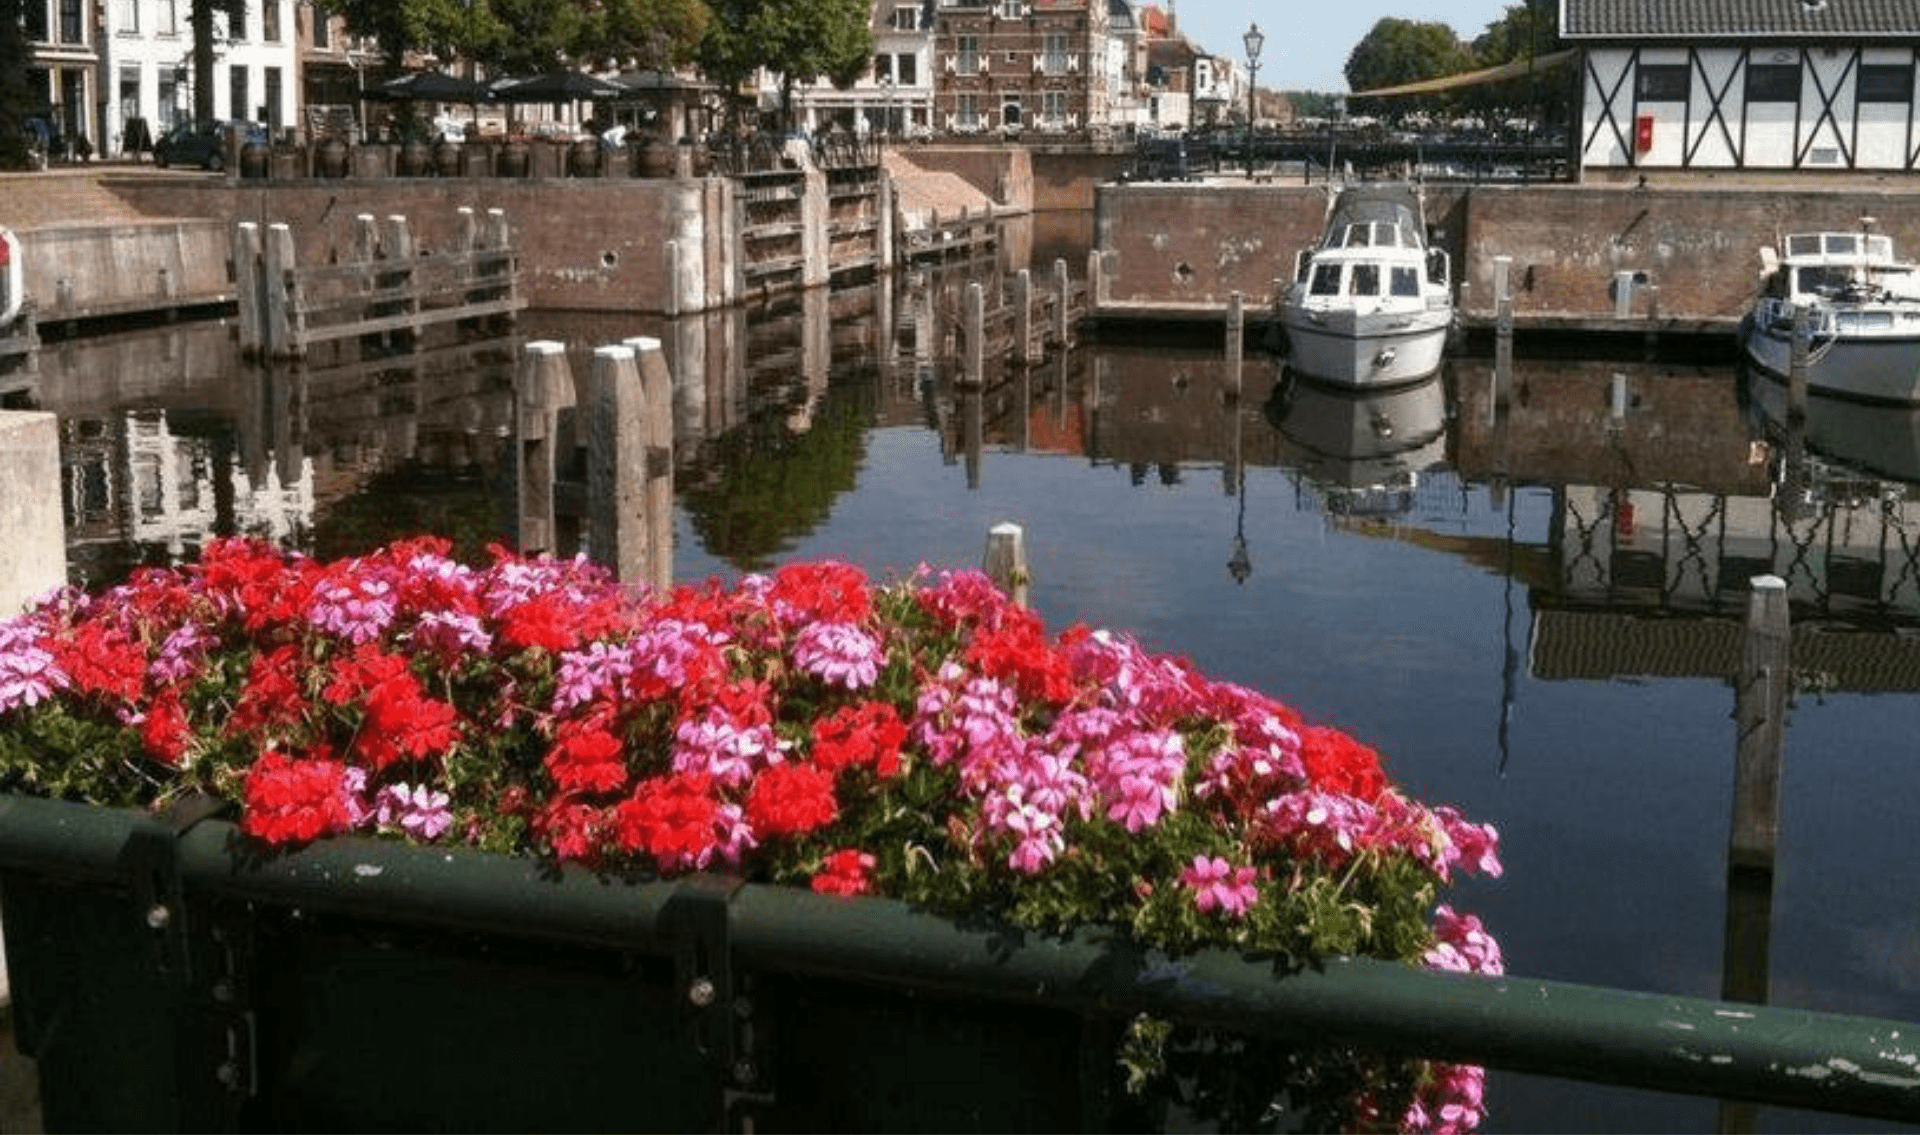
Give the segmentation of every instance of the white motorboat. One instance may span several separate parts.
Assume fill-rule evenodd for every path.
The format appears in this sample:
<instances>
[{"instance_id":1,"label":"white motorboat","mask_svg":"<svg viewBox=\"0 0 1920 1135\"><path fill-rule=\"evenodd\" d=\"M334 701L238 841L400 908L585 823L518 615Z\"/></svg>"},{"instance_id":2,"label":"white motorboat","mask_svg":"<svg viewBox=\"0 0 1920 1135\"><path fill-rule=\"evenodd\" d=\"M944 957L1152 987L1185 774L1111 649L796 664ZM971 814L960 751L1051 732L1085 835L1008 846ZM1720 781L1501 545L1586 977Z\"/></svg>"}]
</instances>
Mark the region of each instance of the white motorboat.
<instances>
[{"instance_id":1,"label":"white motorboat","mask_svg":"<svg viewBox=\"0 0 1920 1135\"><path fill-rule=\"evenodd\" d=\"M1741 323L1740 336L1745 359L1762 373L1779 381L1792 380L1796 320L1805 341L1805 366L1808 389L1838 397L1897 404L1920 404L1920 266L1896 259L1891 237L1862 230L1789 234L1782 257L1769 248L1761 251L1767 270L1764 292Z\"/></svg>"},{"instance_id":2,"label":"white motorboat","mask_svg":"<svg viewBox=\"0 0 1920 1135\"><path fill-rule=\"evenodd\" d=\"M1405 182L1346 186L1331 198L1321 243L1297 254L1295 276L1281 300L1280 320L1288 338L1288 366L1323 381L1365 388L1416 382L1437 372L1453 319L1449 261L1444 251L1428 248L1422 196L1418 188Z\"/></svg>"},{"instance_id":3,"label":"white motorboat","mask_svg":"<svg viewBox=\"0 0 1920 1135\"><path fill-rule=\"evenodd\" d=\"M1399 514L1411 509L1422 474L1445 462L1447 441L1444 377L1437 373L1413 383L1370 389L1324 384L1288 370L1264 407L1266 419L1279 430L1281 459L1313 482L1325 496L1330 511L1355 515Z\"/></svg>"}]
</instances>

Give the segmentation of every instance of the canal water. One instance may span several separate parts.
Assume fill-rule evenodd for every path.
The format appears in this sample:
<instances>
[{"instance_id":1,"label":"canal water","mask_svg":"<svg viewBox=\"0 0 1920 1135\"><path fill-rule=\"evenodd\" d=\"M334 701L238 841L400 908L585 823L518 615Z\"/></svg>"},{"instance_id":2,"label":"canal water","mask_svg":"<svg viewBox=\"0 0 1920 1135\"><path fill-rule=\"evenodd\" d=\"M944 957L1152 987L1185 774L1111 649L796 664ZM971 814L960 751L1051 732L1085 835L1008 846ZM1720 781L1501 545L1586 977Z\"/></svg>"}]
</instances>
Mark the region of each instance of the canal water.
<instances>
[{"instance_id":1,"label":"canal water","mask_svg":"<svg viewBox=\"0 0 1920 1135\"><path fill-rule=\"evenodd\" d=\"M93 584L188 555L213 532L259 532L332 557L425 529L455 537L469 554L514 532L509 486L514 362L528 340L558 339L583 377L593 348L641 334L660 338L675 373L673 574L684 582L820 557L853 561L877 576L980 562L988 528L1006 520L1025 527L1035 607L1056 630L1076 621L1118 628L1219 676L1262 689L1374 746L1410 793L1498 825L1507 874L1468 881L1454 899L1489 922L1514 974L1702 997L1757 981L1774 1004L1920 1021L1920 860L1911 837L1920 791L1911 765L1920 731L1920 420L1910 413L1815 405L1805 434L1784 433L1778 390L1750 384L1727 362L1521 357L1501 408L1489 360L1457 356L1435 381L1367 400L1298 381L1253 343L1237 376L1217 333L1111 332L1021 366L995 341L982 390L958 385L954 331L966 275L931 271L669 324L556 312L528 315L510 332L398 348L371 343L296 370L243 364L224 324L186 324L48 344L35 375L7 378L6 402L60 415L73 574ZM1765 571L1785 577L1807 642L1798 654L1766 932L1727 935L1735 686L1748 579ZM1766 1109L1753 1116L1700 1100L1495 1073L1490 1088L1490 1131L1885 1130L1887 1125Z\"/></svg>"}]
</instances>

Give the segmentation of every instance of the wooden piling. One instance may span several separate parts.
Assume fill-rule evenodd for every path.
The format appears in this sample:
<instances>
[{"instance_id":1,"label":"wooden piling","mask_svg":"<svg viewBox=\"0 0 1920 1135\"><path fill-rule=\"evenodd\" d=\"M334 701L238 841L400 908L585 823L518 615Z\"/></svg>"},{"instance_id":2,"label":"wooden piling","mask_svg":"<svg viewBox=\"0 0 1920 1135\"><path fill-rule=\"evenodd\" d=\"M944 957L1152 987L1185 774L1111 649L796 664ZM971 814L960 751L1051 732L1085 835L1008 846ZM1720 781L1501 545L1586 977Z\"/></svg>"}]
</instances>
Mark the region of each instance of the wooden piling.
<instances>
[{"instance_id":1,"label":"wooden piling","mask_svg":"<svg viewBox=\"0 0 1920 1135\"><path fill-rule=\"evenodd\" d=\"M1736 680L1737 743L1729 862L1739 867L1771 871L1776 849L1780 786L1791 679L1791 645L1789 604L1785 580L1776 575L1761 575L1751 580L1741 668Z\"/></svg>"},{"instance_id":2,"label":"wooden piling","mask_svg":"<svg viewBox=\"0 0 1920 1135\"><path fill-rule=\"evenodd\" d=\"M1014 323L1014 349L1019 362L1031 363L1036 355L1033 344L1033 297L1030 269L1020 268L1013 279L1011 304Z\"/></svg>"},{"instance_id":3,"label":"wooden piling","mask_svg":"<svg viewBox=\"0 0 1920 1135\"><path fill-rule=\"evenodd\" d=\"M1231 398L1236 399L1242 394L1244 381L1243 368L1245 325L1244 296L1237 290L1229 294L1225 348L1226 352L1226 389Z\"/></svg>"},{"instance_id":4,"label":"wooden piling","mask_svg":"<svg viewBox=\"0 0 1920 1135\"><path fill-rule=\"evenodd\" d=\"M648 536L648 582L658 590L669 590L673 586L674 412L674 380L660 339L634 336L623 343L634 350L641 383L644 409L645 479L645 514Z\"/></svg>"},{"instance_id":5,"label":"wooden piling","mask_svg":"<svg viewBox=\"0 0 1920 1135\"><path fill-rule=\"evenodd\" d=\"M1788 407L1788 425L1804 423L1807 415L1811 337L1811 309L1805 305L1795 305L1793 309L1789 360Z\"/></svg>"},{"instance_id":6,"label":"wooden piling","mask_svg":"<svg viewBox=\"0 0 1920 1135\"><path fill-rule=\"evenodd\" d=\"M1070 328L1069 313L1071 290L1071 283L1067 264L1064 258L1057 258L1054 262L1054 341L1059 349L1064 350L1070 346Z\"/></svg>"},{"instance_id":7,"label":"wooden piling","mask_svg":"<svg viewBox=\"0 0 1920 1135\"><path fill-rule=\"evenodd\" d=\"M981 283L974 281L967 283L962 320L964 340L960 384L978 388L984 383L984 293Z\"/></svg>"},{"instance_id":8,"label":"wooden piling","mask_svg":"<svg viewBox=\"0 0 1920 1135\"><path fill-rule=\"evenodd\" d=\"M563 343L539 339L525 344L516 376L518 550L529 555L555 551L556 523L554 496L557 420L560 409L575 404L574 386Z\"/></svg>"},{"instance_id":9,"label":"wooden piling","mask_svg":"<svg viewBox=\"0 0 1920 1135\"><path fill-rule=\"evenodd\" d=\"M1495 307L1495 330L1494 399L1496 407L1503 407L1509 403L1512 382L1514 321L1511 288L1511 256L1500 255L1493 258L1493 280Z\"/></svg>"},{"instance_id":10,"label":"wooden piling","mask_svg":"<svg viewBox=\"0 0 1920 1135\"><path fill-rule=\"evenodd\" d=\"M264 337L262 331L264 297L261 280L261 264L262 242L258 223L241 221L235 227L232 240L233 275L237 305L236 316L238 342L243 355L255 355L264 349Z\"/></svg>"},{"instance_id":11,"label":"wooden piling","mask_svg":"<svg viewBox=\"0 0 1920 1135\"><path fill-rule=\"evenodd\" d=\"M995 525L989 530L983 562L983 571L1018 606L1024 607L1028 605L1030 579L1024 541L1024 530L1019 524L1003 522Z\"/></svg>"},{"instance_id":12,"label":"wooden piling","mask_svg":"<svg viewBox=\"0 0 1920 1135\"><path fill-rule=\"evenodd\" d=\"M269 225L264 236L262 254L262 330L264 347L268 354L277 357L304 353L304 313L298 301L294 247L291 230L284 222Z\"/></svg>"}]
</instances>

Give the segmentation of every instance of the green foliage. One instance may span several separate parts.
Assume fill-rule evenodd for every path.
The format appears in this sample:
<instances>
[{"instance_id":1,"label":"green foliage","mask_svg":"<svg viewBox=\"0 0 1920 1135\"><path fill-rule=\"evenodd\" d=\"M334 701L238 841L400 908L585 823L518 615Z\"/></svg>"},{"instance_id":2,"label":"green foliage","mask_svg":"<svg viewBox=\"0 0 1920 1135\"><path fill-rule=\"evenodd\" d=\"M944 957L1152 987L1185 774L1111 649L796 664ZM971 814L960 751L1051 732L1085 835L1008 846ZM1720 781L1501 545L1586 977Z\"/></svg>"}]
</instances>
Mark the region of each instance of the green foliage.
<instances>
[{"instance_id":1,"label":"green foliage","mask_svg":"<svg viewBox=\"0 0 1920 1135\"><path fill-rule=\"evenodd\" d=\"M28 163L28 151L22 133L25 119L37 110L32 92L27 81L30 53L21 21L23 0L0 0L0 169L25 169Z\"/></svg>"},{"instance_id":2,"label":"green foliage","mask_svg":"<svg viewBox=\"0 0 1920 1135\"><path fill-rule=\"evenodd\" d=\"M736 88L762 66L780 78L782 113L790 123L792 87L822 78L847 86L868 66L873 50L870 6L862 0L718 0L712 5L714 17L698 50L698 60L707 77L726 88Z\"/></svg>"},{"instance_id":3,"label":"green foliage","mask_svg":"<svg viewBox=\"0 0 1920 1135\"><path fill-rule=\"evenodd\" d=\"M353 33L375 37L389 61L397 65L408 52L429 52L471 60L502 74L532 74L571 66L616 67L634 63L656 66L685 61L704 32L709 13L702 0L330 0L331 10L344 18Z\"/></svg>"},{"instance_id":4,"label":"green foliage","mask_svg":"<svg viewBox=\"0 0 1920 1135\"><path fill-rule=\"evenodd\" d=\"M1524 0L1520 3L1509 4L1501 18L1492 22L1473 43L1473 54L1479 66L1488 67L1547 53L1558 49L1558 6L1538 0Z\"/></svg>"},{"instance_id":5,"label":"green foliage","mask_svg":"<svg viewBox=\"0 0 1920 1135\"><path fill-rule=\"evenodd\" d=\"M1451 27L1443 23L1427 23L1395 18L1381 18L1350 54L1344 70L1351 90L1361 92L1445 76L1472 69L1475 61L1467 48L1461 43Z\"/></svg>"}]
</instances>

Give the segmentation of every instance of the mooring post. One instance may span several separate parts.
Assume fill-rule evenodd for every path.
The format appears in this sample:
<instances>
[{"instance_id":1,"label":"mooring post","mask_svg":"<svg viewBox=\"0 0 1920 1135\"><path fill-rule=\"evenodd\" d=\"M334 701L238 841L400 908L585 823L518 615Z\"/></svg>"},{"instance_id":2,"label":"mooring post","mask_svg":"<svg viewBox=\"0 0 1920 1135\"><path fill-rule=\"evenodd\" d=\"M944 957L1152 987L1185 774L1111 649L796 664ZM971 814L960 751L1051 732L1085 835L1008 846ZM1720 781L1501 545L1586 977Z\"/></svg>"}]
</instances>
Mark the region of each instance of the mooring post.
<instances>
[{"instance_id":1,"label":"mooring post","mask_svg":"<svg viewBox=\"0 0 1920 1135\"><path fill-rule=\"evenodd\" d=\"M382 235L382 253L389 266L381 285L395 292L393 313L416 316L419 308L414 269L415 244L407 219L404 215L390 215L386 220L385 230ZM418 335L418 323L390 334L388 339L395 342L410 342Z\"/></svg>"},{"instance_id":2,"label":"mooring post","mask_svg":"<svg viewBox=\"0 0 1920 1135\"><path fill-rule=\"evenodd\" d=\"M634 350L642 388L644 431L644 504L648 541L648 569L646 579L656 590L665 591L673 587L673 560L674 380L660 339L634 336L624 343Z\"/></svg>"},{"instance_id":3,"label":"mooring post","mask_svg":"<svg viewBox=\"0 0 1920 1135\"><path fill-rule=\"evenodd\" d=\"M1771 871L1776 848L1779 795L1791 674L1791 641L1786 582L1777 575L1763 575L1752 578L1736 699L1737 745L1729 861L1746 867Z\"/></svg>"},{"instance_id":4,"label":"mooring post","mask_svg":"<svg viewBox=\"0 0 1920 1135\"><path fill-rule=\"evenodd\" d=\"M1513 318L1511 288L1511 256L1500 255L1493 258L1493 283L1495 307L1495 331L1494 399L1496 407L1504 407L1509 401L1511 392L1513 356Z\"/></svg>"},{"instance_id":5,"label":"mooring post","mask_svg":"<svg viewBox=\"0 0 1920 1135\"><path fill-rule=\"evenodd\" d=\"M1095 249L1088 252L1087 263L1087 291L1089 309L1096 309L1107 300L1107 282L1103 267L1102 251Z\"/></svg>"},{"instance_id":6,"label":"mooring post","mask_svg":"<svg viewBox=\"0 0 1920 1135\"><path fill-rule=\"evenodd\" d=\"M1245 321L1244 294L1237 290L1230 293L1228 303L1225 350L1226 354L1226 389L1231 398L1238 399L1243 391L1243 368Z\"/></svg>"},{"instance_id":7,"label":"mooring post","mask_svg":"<svg viewBox=\"0 0 1920 1135\"><path fill-rule=\"evenodd\" d=\"M981 282L971 281L966 288L962 322L964 341L960 384L975 387L983 385L984 357L984 294Z\"/></svg>"},{"instance_id":8,"label":"mooring post","mask_svg":"<svg viewBox=\"0 0 1920 1135\"><path fill-rule=\"evenodd\" d=\"M231 250L235 291L238 341L243 355L254 355L262 350L263 298L261 280L261 238L258 223L243 220L234 227Z\"/></svg>"},{"instance_id":9,"label":"mooring post","mask_svg":"<svg viewBox=\"0 0 1920 1135\"><path fill-rule=\"evenodd\" d=\"M1013 337L1018 358L1023 362L1032 362L1036 355L1033 346L1033 297L1030 269L1020 268L1015 275L1012 284L1012 301L1014 324Z\"/></svg>"},{"instance_id":10,"label":"mooring post","mask_svg":"<svg viewBox=\"0 0 1920 1135\"><path fill-rule=\"evenodd\" d=\"M682 261L682 249L679 241L670 239L665 244L667 271L667 286L665 290L665 300L666 314L670 317L677 317L681 312Z\"/></svg>"},{"instance_id":11,"label":"mooring post","mask_svg":"<svg viewBox=\"0 0 1920 1135\"><path fill-rule=\"evenodd\" d=\"M989 530L983 562L983 572L1018 606L1024 607L1028 604L1030 580L1022 526L1011 522L1003 522L995 525Z\"/></svg>"},{"instance_id":12,"label":"mooring post","mask_svg":"<svg viewBox=\"0 0 1920 1135\"><path fill-rule=\"evenodd\" d=\"M1788 425L1803 423L1806 419L1808 404L1808 388L1812 329L1811 324L1811 309L1806 305L1794 305L1792 312L1788 393Z\"/></svg>"},{"instance_id":13,"label":"mooring post","mask_svg":"<svg viewBox=\"0 0 1920 1135\"><path fill-rule=\"evenodd\" d=\"M1054 292L1055 296L1054 329L1056 343L1064 351L1070 344L1069 306L1071 283L1067 264L1064 258L1057 258L1054 262Z\"/></svg>"},{"instance_id":14,"label":"mooring post","mask_svg":"<svg viewBox=\"0 0 1920 1135\"><path fill-rule=\"evenodd\" d=\"M518 545L520 553L530 555L555 551L556 523L554 498L556 425L560 409L575 403L574 385L562 343L537 339L525 344L516 377Z\"/></svg>"},{"instance_id":15,"label":"mooring post","mask_svg":"<svg viewBox=\"0 0 1920 1135\"><path fill-rule=\"evenodd\" d=\"M590 555L625 584L647 578L650 566L645 505L645 396L633 347L624 345L598 347L594 353L580 420L586 432L586 526Z\"/></svg>"},{"instance_id":16,"label":"mooring post","mask_svg":"<svg viewBox=\"0 0 1920 1135\"><path fill-rule=\"evenodd\" d=\"M262 322L266 352L271 358L305 355L304 316L296 302L289 302L297 295L294 272L295 262L293 239L289 226L282 222L269 225L264 238L262 276L263 305Z\"/></svg>"},{"instance_id":17,"label":"mooring post","mask_svg":"<svg viewBox=\"0 0 1920 1135\"><path fill-rule=\"evenodd\" d=\"M1635 287L1635 272L1628 270L1617 270L1614 274L1613 294L1615 319L1623 321L1630 319Z\"/></svg>"},{"instance_id":18,"label":"mooring post","mask_svg":"<svg viewBox=\"0 0 1920 1135\"><path fill-rule=\"evenodd\" d=\"M0 543L0 620L19 613L43 594L66 583L67 563L57 416L51 412L0 410L0 478L8 487L0 496L0 528L7 536Z\"/></svg>"}]
</instances>

